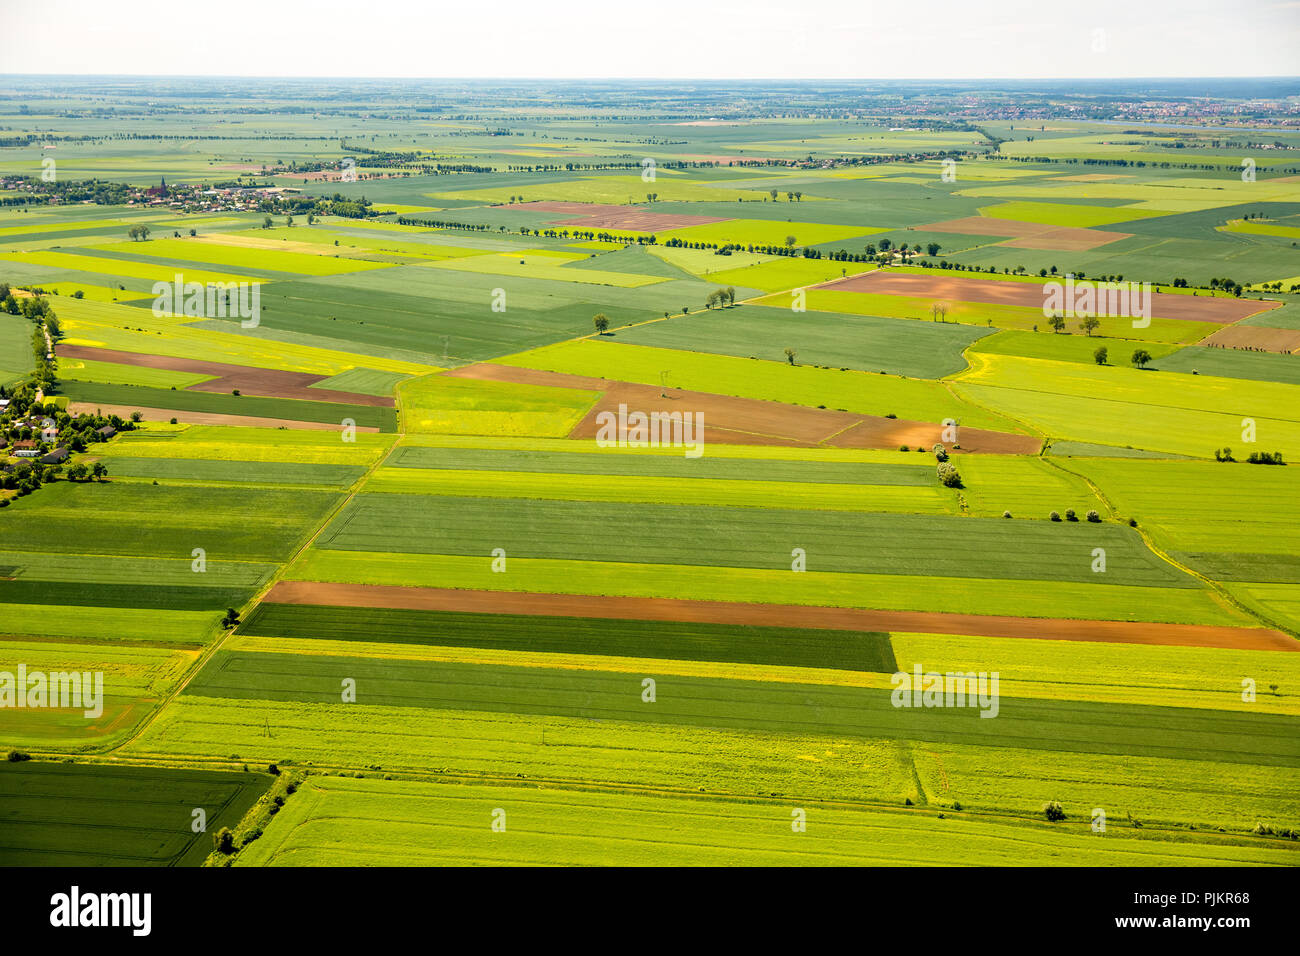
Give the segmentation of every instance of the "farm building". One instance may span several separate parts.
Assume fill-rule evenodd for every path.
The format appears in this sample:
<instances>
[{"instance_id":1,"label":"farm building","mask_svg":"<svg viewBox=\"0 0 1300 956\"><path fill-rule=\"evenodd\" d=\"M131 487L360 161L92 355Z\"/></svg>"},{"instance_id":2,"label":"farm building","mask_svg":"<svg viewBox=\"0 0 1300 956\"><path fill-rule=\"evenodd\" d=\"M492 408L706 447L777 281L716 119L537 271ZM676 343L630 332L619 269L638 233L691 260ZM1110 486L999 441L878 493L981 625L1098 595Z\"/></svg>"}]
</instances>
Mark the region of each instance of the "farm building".
<instances>
[{"instance_id":1,"label":"farm building","mask_svg":"<svg viewBox=\"0 0 1300 956\"><path fill-rule=\"evenodd\" d=\"M13 447L13 454L17 457L27 457L25 458L37 457L40 453L38 443L32 440L22 440L15 443Z\"/></svg>"},{"instance_id":2,"label":"farm building","mask_svg":"<svg viewBox=\"0 0 1300 956\"><path fill-rule=\"evenodd\" d=\"M69 456L69 449L65 446L61 446L51 451L40 459L41 464L59 464L65 462Z\"/></svg>"}]
</instances>

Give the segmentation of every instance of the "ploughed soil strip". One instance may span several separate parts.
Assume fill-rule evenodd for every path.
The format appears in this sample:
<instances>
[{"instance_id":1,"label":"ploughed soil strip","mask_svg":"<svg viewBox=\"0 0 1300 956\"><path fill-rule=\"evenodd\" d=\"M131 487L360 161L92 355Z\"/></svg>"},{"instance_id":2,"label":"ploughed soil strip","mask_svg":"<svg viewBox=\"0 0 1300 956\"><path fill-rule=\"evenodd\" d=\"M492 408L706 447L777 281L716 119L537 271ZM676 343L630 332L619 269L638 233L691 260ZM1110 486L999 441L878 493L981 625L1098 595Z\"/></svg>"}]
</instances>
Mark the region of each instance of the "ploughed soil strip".
<instances>
[{"instance_id":1,"label":"ploughed soil strip","mask_svg":"<svg viewBox=\"0 0 1300 956\"><path fill-rule=\"evenodd\" d=\"M265 603L367 608L386 608L653 621L720 623L741 626L773 626L880 632L904 632L1156 645L1287 651L1300 650L1300 642L1272 629L1094 620L1027 618L1019 617L671 599L468 590L302 581L280 581L266 594Z\"/></svg>"},{"instance_id":2,"label":"ploughed soil strip","mask_svg":"<svg viewBox=\"0 0 1300 956\"><path fill-rule=\"evenodd\" d=\"M537 201L503 205L506 209L546 212L560 214L562 218L551 220L551 224L570 228L593 229L618 229L632 231L657 232L697 225L728 221L720 217L650 212L635 206L559 201Z\"/></svg>"},{"instance_id":3,"label":"ploughed soil strip","mask_svg":"<svg viewBox=\"0 0 1300 956\"><path fill-rule=\"evenodd\" d=\"M74 416L82 413L110 415L115 414L125 419L138 410L146 421L167 421L173 418L179 423L209 425L221 425L274 428L282 427L293 430L308 430L341 431L339 424L226 414L187 410L177 410L128 405L118 405L88 402L71 402L68 407L69 413ZM379 433L379 427L358 425L354 428L358 432Z\"/></svg>"},{"instance_id":4,"label":"ploughed soil strip","mask_svg":"<svg viewBox=\"0 0 1300 956\"><path fill-rule=\"evenodd\" d=\"M211 380L191 386L184 390L228 394L235 389L252 396L299 399L312 401L342 403L378 407L395 407L395 401L392 397L376 396L330 389L308 387L331 376L266 369L168 356L127 352L87 346L59 345L59 357L75 358L216 376Z\"/></svg>"},{"instance_id":5,"label":"ploughed soil strip","mask_svg":"<svg viewBox=\"0 0 1300 956\"><path fill-rule=\"evenodd\" d=\"M998 245L1021 248L1066 251L1085 251L1122 239L1129 238L1131 234L1081 227L1068 227L981 216L975 216L925 225L919 228L940 232L983 236L1006 237L1010 240Z\"/></svg>"},{"instance_id":6,"label":"ploughed soil strip","mask_svg":"<svg viewBox=\"0 0 1300 956\"><path fill-rule=\"evenodd\" d=\"M942 276L905 274L876 271L812 287L875 294L905 296L937 300L954 300L981 303L1043 308L1047 295L1041 283L1004 280L987 280ZM1151 293L1152 315L1163 318L1226 324L1281 306L1281 302L1165 293Z\"/></svg>"},{"instance_id":7,"label":"ploughed soil strip","mask_svg":"<svg viewBox=\"0 0 1300 956\"><path fill-rule=\"evenodd\" d=\"M575 439L592 439L598 437L600 413L609 412L617 417L621 403L629 412L703 414L703 439L728 444L812 446L871 449L898 449L901 445L929 447L941 441L944 425L903 420L671 388L666 391L657 386L484 363L480 363L443 373L455 377L549 386L602 392L601 398L567 437ZM958 430L959 453L1038 454L1041 438L963 427Z\"/></svg>"},{"instance_id":8,"label":"ploughed soil strip","mask_svg":"<svg viewBox=\"0 0 1300 956\"><path fill-rule=\"evenodd\" d=\"M1237 325L1218 330L1198 344L1208 346L1224 346L1230 348L1262 350L1272 352L1290 353L1300 350L1300 330L1278 329L1261 326Z\"/></svg>"}]
</instances>

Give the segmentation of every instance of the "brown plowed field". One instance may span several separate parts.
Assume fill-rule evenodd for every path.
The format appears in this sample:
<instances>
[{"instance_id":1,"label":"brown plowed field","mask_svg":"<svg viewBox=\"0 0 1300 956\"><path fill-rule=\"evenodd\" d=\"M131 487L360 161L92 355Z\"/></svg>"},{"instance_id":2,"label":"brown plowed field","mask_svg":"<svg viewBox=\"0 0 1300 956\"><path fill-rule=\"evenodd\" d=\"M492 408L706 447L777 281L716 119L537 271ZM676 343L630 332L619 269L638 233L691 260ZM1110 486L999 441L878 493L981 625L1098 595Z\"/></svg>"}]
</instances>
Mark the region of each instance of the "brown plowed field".
<instances>
[{"instance_id":1,"label":"brown plowed field","mask_svg":"<svg viewBox=\"0 0 1300 956\"><path fill-rule=\"evenodd\" d=\"M1009 239L999 245L1021 248L1068 251L1085 251L1125 238L1129 238L1131 234L1079 227L1067 227L980 216L974 216L925 225L921 229L958 234L1003 237Z\"/></svg>"},{"instance_id":2,"label":"brown plowed field","mask_svg":"<svg viewBox=\"0 0 1300 956\"><path fill-rule=\"evenodd\" d=\"M771 626L881 632L935 633L974 636L1287 651L1300 650L1300 641L1270 629L1092 620L1065 620L996 616L669 599L464 590L281 580L265 596L268 603L374 608L389 608L650 621L704 622L751 626Z\"/></svg>"},{"instance_id":3,"label":"brown plowed field","mask_svg":"<svg viewBox=\"0 0 1300 956\"><path fill-rule=\"evenodd\" d=\"M1292 352L1300 350L1300 330L1277 329L1260 326L1235 325L1217 331L1198 344L1209 346L1219 345L1232 348L1260 349L1272 352Z\"/></svg>"},{"instance_id":4,"label":"brown plowed field","mask_svg":"<svg viewBox=\"0 0 1300 956\"><path fill-rule=\"evenodd\" d=\"M834 290L914 297L933 300L949 300L1028 307L1041 309L1047 297L1040 282L982 279L876 271L834 282ZM1278 307L1281 302L1152 292L1152 315L1163 318L1229 324L1257 313ZM831 288L830 283L813 288Z\"/></svg>"},{"instance_id":5,"label":"brown plowed field","mask_svg":"<svg viewBox=\"0 0 1300 956\"><path fill-rule=\"evenodd\" d=\"M394 407L396 401L390 397L308 387L329 377L325 376L212 362L176 357L126 352L87 346L60 345L59 356L216 376L212 380L191 386L186 391L228 393L235 389L252 396L287 398L321 402L334 402L379 407Z\"/></svg>"},{"instance_id":6,"label":"brown plowed field","mask_svg":"<svg viewBox=\"0 0 1300 956\"><path fill-rule=\"evenodd\" d=\"M68 407L69 413L74 416L82 413L111 415L115 414L126 420L132 412L139 411L147 421L167 421L174 417L179 423L210 425L223 425L274 428L282 427L295 430L341 430L338 424L246 416L183 410L176 410L124 405L116 405L88 402L71 402ZM378 433L379 427L357 425L355 431Z\"/></svg>"},{"instance_id":7,"label":"brown plowed field","mask_svg":"<svg viewBox=\"0 0 1300 956\"><path fill-rule=\"evenodd\" d=\"M652 233L691 226L726 221L720 217L654 213L635 206L557 201L536 201L504 205L508 209L527 210L562 214L563 218L551 220L551 224L584 229L608 229Z\"/></svg>"},{"instance_id":8,"label":"brown plowed field","mask_svg":"<svg viewBox=\"0 0 1300 956\"><path fill-rule=\"evenodd\" d=\"M713 435L721 443L805 447L817 445L848 448L896 449L902 445L932 445L940 441L943 425L902 420L670 388L665 399L657 386L482 363L444 373L451 376L598 391L603 395L567 437L577 439L594 439L598 433L597 415L606 411L617 413L620 404L627 404L629 411L703 413L705 442ZM962 427L959 433L960 451L1005 454L1037 454L1042 441L1034 437Z\"/></svg>"}]
</instances>

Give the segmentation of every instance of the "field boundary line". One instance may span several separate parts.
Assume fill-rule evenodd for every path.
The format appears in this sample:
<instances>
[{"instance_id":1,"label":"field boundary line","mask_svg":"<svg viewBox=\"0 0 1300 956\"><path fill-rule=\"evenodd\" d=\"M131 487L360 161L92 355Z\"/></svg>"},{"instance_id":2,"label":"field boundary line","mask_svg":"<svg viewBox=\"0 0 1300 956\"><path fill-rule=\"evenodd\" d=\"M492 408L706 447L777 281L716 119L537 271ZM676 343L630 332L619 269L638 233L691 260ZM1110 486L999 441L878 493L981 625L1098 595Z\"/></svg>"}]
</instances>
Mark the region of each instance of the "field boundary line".
<instances>
[{"instance_id":1,"label":"field boundary line","mask_svg":"<svg viewBox=\"0 0 1300 956\"><path fill-rule=\"evenodd\" d=\"M268 578L266 582L240 608L242 618L247 611L258 604L287 571L316 540L351 501L377 469L382 465L405 432L399 431L387 448L346 491L313 532ZM171 691L166 694L130 735L106 750L105 754L113 754L138 740L152 725L169 705L175 701L207 664L222 648L237 628L223 628L219 637L203 650L184 676ZM399 415L399 430L403 426Z\"/></svg>"},{"instance_id":2,"label":"field boundary line","mask_svg":"<svg viewBox=\"0 0 1300 956\"><path fill-rule=\"evenodd\" d=\"M968 367L952 375L934 380L944 387L950 396L959 403L966 404L1026 429L1025 435L1041 438L1041 446L1038 455L1042 456L1053 437L1032 426L1028 422L976 400L962 396L953 389L954 384L964 384L959 381L960 377L975 371L974 364L966 353L976 343L972 343L961 352L963 358L967 360ZM977 359L980 353L975 353Z\"/></svg>"},{"instance_id":3,"label":"field boundary line","mask_svg":"<svg viewBox=\"0 0 1300 956\"><path fill-rule=\"evenodd\" d=\"M1237 599L1223 584L1178 561L1157 544L1141 524L1135 524L1134 528L1150 550L1167 563L1205 585L1221 603L1244 614L1268 627L1299 639L1300 635L1294 628L1281 624ZM1119 510L1101 488L1086 475L1073 470L1043 454L1042 460L1052 466L1083 480L1117 520L1123 521Z\"/></svg>"}]
</instances>

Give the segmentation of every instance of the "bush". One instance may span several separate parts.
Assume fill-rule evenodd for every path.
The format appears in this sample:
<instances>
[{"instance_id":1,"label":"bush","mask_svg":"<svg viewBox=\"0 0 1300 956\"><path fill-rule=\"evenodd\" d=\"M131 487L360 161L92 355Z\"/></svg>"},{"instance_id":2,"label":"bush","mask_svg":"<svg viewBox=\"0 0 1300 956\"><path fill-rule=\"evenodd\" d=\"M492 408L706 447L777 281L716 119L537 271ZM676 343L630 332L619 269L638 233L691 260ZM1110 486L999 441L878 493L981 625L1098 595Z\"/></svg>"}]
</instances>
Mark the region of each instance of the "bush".
<instances>
[{"instance_id":1,"label":"bush","mask_svg":"<svg viewBox=\"0 0 1300 956\"><path fill-rule=\"evenodd\" d=\"M1278 452L1271 453L1267 452L1252 452L1248 458L1248 462L1254 464L1277 465L1285 465L1282 454Z\"/></svg>"},{"instance_id":2,"label":"bush","mask_svg":"<svg viewBox=\"0 0 1300 956\"><path fill-rule=\"evenodd\" d=\"M27 761L31 759L30 755L23 751L15 749L8 751L7 758L8 762L20 762Z\"/></svg>"},{"instance_id":3,"label":"bush","mask_svg":"<svg viewBox=\"0 0 1300 956\"><path fill-rule=\"evenodd\" d=\"M909 446L904 444L899 447L899 452L908 452L911 450Z\"/></svg>"},{"instance_id":4,"label":"bush","mask_svg":"<svg viewBox=\"0 0 1300 956\"><path fill-rule=\"evenodd\" d=\"M223 827L213 836L215 851L228 855L233 853L235 849L234 844L234 836L229 827Z\"/></svg>"},{"instance_id":5,"label":"bush","mask_svg":"<svg viewBox=\"0 0 1300 956\"><path fill-rule=\"evenodd\" d=\"M1057 511L1051 511L1048 518L1052 521L1057 522L1061 521L1061 517Z\"/></svg>"},{"instance_id":6,"label":"bush","mask_svg":"<svg viewBox=\"0 0 1300 956\"><path fill-rule=\"evenodd\" d=\"M1049 801L1042 806L1042 811L1049 822L1059 822L1066 819L1066 815L1061 805L1058 801Z\"/></svg>"},{"instance_id":7,"label":"bush","mask_svg":"<svg viewBox=\"0 0 1300 956\"><path fill-rule=\"evenodd\" d=\"M942 444L937 443L932 447L932 451L938 462L945 462L948 460L949 456L947 451Z\"/></svg>"},{"instance_id":8,"label":"bush","mask_svg":"<svg viewBox=\"0 0 1300 956\"><path fill-rule=\"evenodd\" d=\"M1094 523L1098 523L1102 520L1096 510L1089 510L1086 515L1087 521Z\"/></svg>"},{"instance_id":9,"label":"bush","mask_svg":"<svg viewBox=\"0 0 1300 956\"><path fill-rule=\"evenodd\" d=\"M937 467L937 475L941 483L946 487L959 488L963 487L961 476L955 467L951 463L945 462L940 462Z\"/></svg>"},{"instance_id":10,"label":"bush","mask_svg":"<svg viewBox=\"0 0 1300 956\"><path fill-rule=\"evenodd\" d=\"M1073 509L1067 509L1065 516L1066 520L1070 522L1077 522L1078 520L1076 513Z\"/></svg>"},{"instance_id":11,"label":"bush","mask_svg":"<svg viewBox=\"0 0 1300 956\"><path fill-rule=\"evenodd\" d=\"M1130 527L1135 528L1138 526L1136 519L1130 518L1128 523Z\"/></svg>"},{"instance_id":12,"label":"bush","mask_svg":"<svg viewBox=\"0 0 1300 956\"><path fill-rule=\"evenodd\" d=\"M1003 512L1003 518L1008 519L1012 518L1012 513L1008 510Z\"/></svg>"}]
</instances>

